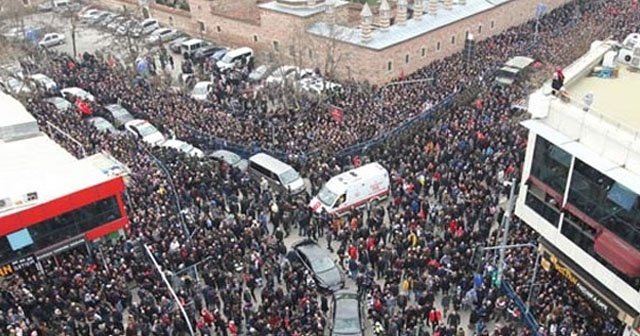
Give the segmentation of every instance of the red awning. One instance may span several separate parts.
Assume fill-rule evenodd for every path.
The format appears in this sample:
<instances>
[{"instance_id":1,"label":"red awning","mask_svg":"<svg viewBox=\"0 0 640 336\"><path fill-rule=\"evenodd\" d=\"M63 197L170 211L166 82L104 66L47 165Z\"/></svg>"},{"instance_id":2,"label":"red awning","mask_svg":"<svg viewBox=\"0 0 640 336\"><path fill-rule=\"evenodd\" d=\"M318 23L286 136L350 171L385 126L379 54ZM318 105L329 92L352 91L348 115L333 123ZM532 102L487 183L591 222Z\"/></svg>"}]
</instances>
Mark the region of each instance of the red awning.
<instances>
[{"instance_id":1,"label":"red awning","mask_svg":"<svg viewBox=\"0 0 640 336\"><path fill-rule=\"evenodd\" d=\"M602 257L620 271L629 276L635 278L640 277L640 251L639 251L624 241L613 233L605 229L595 240L594 249L596 253Z\"/></svg>"}]
</instances>

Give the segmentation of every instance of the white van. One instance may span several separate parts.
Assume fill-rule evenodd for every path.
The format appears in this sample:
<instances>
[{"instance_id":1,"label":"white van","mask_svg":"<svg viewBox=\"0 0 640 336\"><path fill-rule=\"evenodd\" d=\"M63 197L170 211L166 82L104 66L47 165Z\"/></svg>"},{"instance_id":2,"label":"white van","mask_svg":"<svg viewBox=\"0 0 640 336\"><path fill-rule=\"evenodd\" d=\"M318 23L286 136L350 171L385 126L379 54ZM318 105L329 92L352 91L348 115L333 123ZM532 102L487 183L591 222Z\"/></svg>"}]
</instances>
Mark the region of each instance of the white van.
<instances>
[{"instance_id":1,"label":"white van","mask_svg":"<svg viewBox=\"0 0 640 336\"><path fill-rule=\"evenodd\" d=\"M317 196L312 199L309 206L315 213L321 213L324 208L330 214L343 215L349 213L350 210L361 207L369 202L376 201L380 201L388 197L390 190L390 179L388 171L379 163L373 162L340 174L332 178L322 187Z\"/></svg>"},{"instance_id":2,"label":"white van","mask_svg":"<svg viewBox=\"0 0 640 336\"><path fill-rule=\"evenodd\" d=\"M204 41L200 39L189 39L181 44L180 51L181 54L186 58L187 58L194 55L196 51L205 45Z\"/></svg>"},{"instance_id":3,"label":"white van","mask_svg":"<svg viewBox=\"0 0 640 336\"><path fill-rule=\"evenodd\" d=\"M217 65L220 70L226 70L233 69L238 63L243 65L248 63L252 58L254 53L252 49L247 47L243 47L241 48L235 49L228 52L221 60L217 62Z\"/></svg>"},{"instance_id":4,"label":"white van","mask_svg":"<svg viewBox=\"0 0 640 336\"><path fill-rule=\"evenodd\" d=\"M249 158L249 165L248 170L250 175L260 182L264 178L268 181L270 185L278 189L286 191L293 195L301 193L305 190L305 185L303 179L297 171L289 165L264 153L259 153Z\"/></svg>"}]
</instances>

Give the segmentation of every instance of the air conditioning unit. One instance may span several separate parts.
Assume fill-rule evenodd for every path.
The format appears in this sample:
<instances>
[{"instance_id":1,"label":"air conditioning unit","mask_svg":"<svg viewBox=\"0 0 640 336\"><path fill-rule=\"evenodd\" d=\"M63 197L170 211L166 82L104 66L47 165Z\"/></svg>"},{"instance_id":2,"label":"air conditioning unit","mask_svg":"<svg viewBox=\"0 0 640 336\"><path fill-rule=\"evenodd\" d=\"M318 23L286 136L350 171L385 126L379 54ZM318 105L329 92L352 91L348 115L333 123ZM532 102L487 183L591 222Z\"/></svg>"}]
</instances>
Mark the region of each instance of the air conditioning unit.
<instances>
[{"instance_id":1,"label":"air conditioning unit","mask_svg":"<svg viewBox=\"0 0 640 336\"><path fill-rule=\"evenodd\" d=\"M640 45L640 34L636 33L631 33L633 34L629 34L624 40L623 43L623 47L630 50L634 48L635 47Z\"/></svg>"},{"instance_id":2,"label":"air conditioning unit","mask_svg":"<svg viewBox=\"0 0 640 336\"><path fill-rule=\"evenodd\" d=\"M633 51L633 56L636 57L640 57L640 44L636 46L632 49Z\"/></svg>"},{"instance_id":3,"label":"air conditioning unit","mask_svg":"<svg viewBox=\"0 0 640 336\"><path fill-rule=\"evenodd\" d=\"M8 211L16 208L26 206L38 202L38 193L34 191L35 192L29 192L17 197L8 197L0 199L0 212Z\"/></svg>"},{"instance_id":4,"label":"air conditioning unit","mask_svg":"<svg viewBox=\"0 0 640 336\"><path fill-rule=\"evenodd\" d=\"M622 49L619 53L617 58L617 62L628 66L636 69L640 69L640 56L636 56L636 50L631 51L633 50Z\"/></svg>"},{"instance_id":5,"label":"air conditioning unit","mask_svg":"<svg viewBox=\"0 0 640 336\"><path fill-rule=\"evenodd\" d=\"M12 198L6 198L0 199L0 212L9 210L10 209L13 207L13 203L11 199Z\"/></svg>"}]
</instances>

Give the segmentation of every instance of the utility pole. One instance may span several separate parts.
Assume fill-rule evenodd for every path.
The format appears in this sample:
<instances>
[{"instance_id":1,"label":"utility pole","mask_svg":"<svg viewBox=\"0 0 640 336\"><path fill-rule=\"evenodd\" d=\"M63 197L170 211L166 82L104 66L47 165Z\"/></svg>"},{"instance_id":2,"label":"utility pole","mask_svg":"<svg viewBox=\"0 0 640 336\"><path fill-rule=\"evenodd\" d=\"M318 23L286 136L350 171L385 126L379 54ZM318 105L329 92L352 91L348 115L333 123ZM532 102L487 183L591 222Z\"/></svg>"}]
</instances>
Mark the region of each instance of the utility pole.
<instances>
[{"instance_id":1,"label":"utility pole","mask_svg":"<svg viewBox=\"0 0 640 336\"><path fill-rule=\"evenodd\" d=\"M502 280L505 266L505 254L508 247L508 243L509 231L511 222L510 218L514 209L515 205L515 200L516 180L515 178L510 182L505 182L506 185L510 184L511 188L510 190L510 194L506 211L502 219L501 226L503 229L502 244L501 242L499 263L497 266L498 270L496 282L499 286Z\"/></svg>"},{"instance_id":2,"label":"utility pole","mask_svg":"<svg viewBox=\"0 0 640 336\"><path fill-rule=\"evenodd\" d=\"M159 274L162 280L166 286L172 296L183 316L188 327L191 336L195 336L194 330L188 315L175 292L155 258L146 244L143 244L145 250Z\"/></svg>"}]
</instances>

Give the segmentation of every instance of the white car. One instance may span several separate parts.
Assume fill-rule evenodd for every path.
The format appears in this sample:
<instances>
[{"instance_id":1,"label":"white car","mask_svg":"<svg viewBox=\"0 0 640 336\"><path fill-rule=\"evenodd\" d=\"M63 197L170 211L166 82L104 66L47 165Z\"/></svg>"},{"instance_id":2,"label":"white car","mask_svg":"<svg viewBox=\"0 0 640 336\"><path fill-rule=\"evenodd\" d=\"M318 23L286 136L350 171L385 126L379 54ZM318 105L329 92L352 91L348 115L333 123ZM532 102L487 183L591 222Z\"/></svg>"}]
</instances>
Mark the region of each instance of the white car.
<instances>
[{"instance_id":1,"label":"white car","mask_svg":"<svg viewBox=\"0 0 640 336\"><path fill-rule=\"evenodd\" d=\"M177 38L181 34L177 30L169 28L159 28L151 33L146 39L147 43L152 44L161 42L165 43L173 40Z\"/></svg>"},{"instance_id":2,"label":"white car","mask_svg":"<svg viewBox=\"0 0 640 336\"><path fill-rule=\"evenodd\" d=\"M65 43L65 35L60 33L47 33L49 34L45 34L39 43L39 47L47 48L63 44Z\"/></svg>"},{"instance_id":3,"label":"white car","mask_svg":"<svg viewBox=\"0 0 640 336\"><path fill-rule=\"evenodd\" d=\"M38 73L30 76L31 80L33 80L36 84L38 86L47 90L52 91L57 89L57 83L47 76L43 74Z\"/></svg>"},{"instance_id":4,"label":"white car","mask_svg":"<svg viewBox=\"0 0 640 336\"><path fill-rule=\"evenodd\" d=\"M316 94L321 94L324 90L328 90L340 88L341 86L340 84L328 81L325 80L319 77L308 77L301 79L298 83L300 89Z\"/></svg>"},{"instance_id":5,"label":"white car","mask_svg":"<svg viewBox=\"0 0 640 336\"><path fill-rule=\"evenodd\" d=\"M95 20L95 18L101 15L102 11L95 9L88 9L80 14L79 17L82 22L86 22L90 21Z\"/></svg>"},{"instance_id":6,"label":"white car","mask_svg":"<svg viewBox=\"0 0 640 336\"><path fill-rule=\"evenodd\" d=\"M295 66L281 66L273 71L271 75L267 77L266 82L271 84L276 83L283 83L289 79L294 79L299 71L299 68Z\"/></svg>"},{"instance_id":7,"label":"white car","mask_svg":"<svg viewBox=\"0 0 640 336\"><path fill-rule=\"evenodd\" d=\"M17 95L28 95L32 93L34 89L30 83L13 77L8 77L0 80L0 86L2 86L7 93Z\"/></svg>"},{"instance_id":8,"label":"white car","mask_svg":"<svg viewBox=\"0 0 640 336\"><path fill-rule=\"evenodd\" d=\"M202 150L186 142L180 140L174 139L170 139L158 144L162 147L172 148L182 152L190 156L199 157L199 158L205 156Z\"/></svg>"},{"instance_id":9,"label":"white car","mask_svg":"<svg viewBox=\"0 0 640 336\"><path fill-rule=\"evenodd\" d=\"M158 145L162 143L166 140L163 134L154 126L146 120L139 119L135 119L125 123L125 129L136 137L147 143L151 145Z\"/></svg>"},{"instance_id":10,"label":"white car","mask_svg":"<svg viewBox=\"0 0 640 336\"><path fill-rule=\"evenodd\" d=\"M212 89L213 82L207 81L203 81L196 83L196 84L192 90L191 95L191 97L197 100L199 100L204 101L208 99L208 96Z\"/></svg>"},{"instance_id":11,"label":"white car","mask_svg":"<svg viewBox=\"0 0 640 336\"><path fill-rule=\"evenodd\" d=\"M61 92L61 96L66 99L69 99L69 96L73 96L78 97L86 101L87 100L93 102L95 102L95 98L93 95L86 91L80 88L76 87L71 87L69 88L65 88L60 91Z\"/></svg>"}]
</instances>

